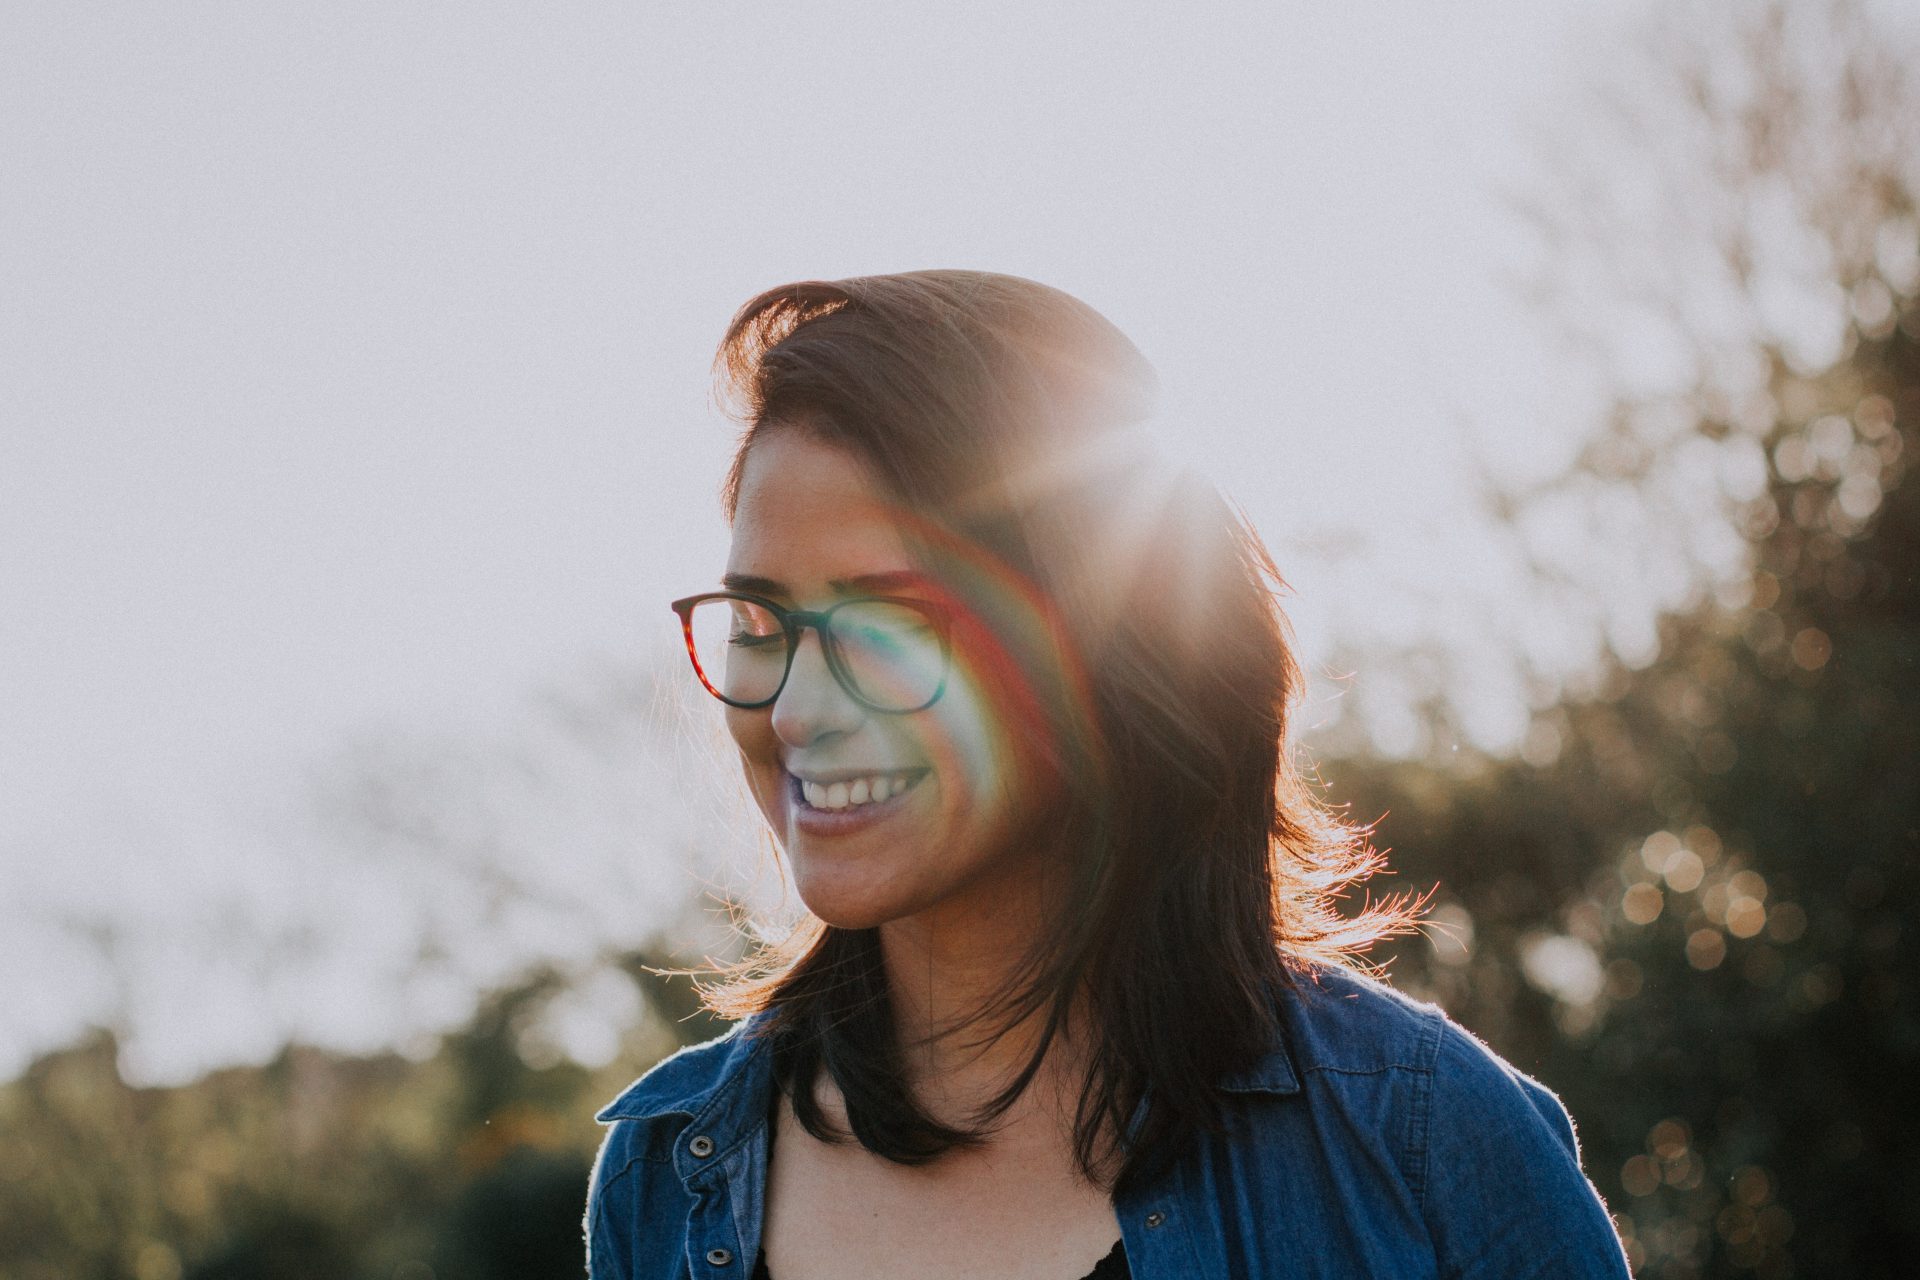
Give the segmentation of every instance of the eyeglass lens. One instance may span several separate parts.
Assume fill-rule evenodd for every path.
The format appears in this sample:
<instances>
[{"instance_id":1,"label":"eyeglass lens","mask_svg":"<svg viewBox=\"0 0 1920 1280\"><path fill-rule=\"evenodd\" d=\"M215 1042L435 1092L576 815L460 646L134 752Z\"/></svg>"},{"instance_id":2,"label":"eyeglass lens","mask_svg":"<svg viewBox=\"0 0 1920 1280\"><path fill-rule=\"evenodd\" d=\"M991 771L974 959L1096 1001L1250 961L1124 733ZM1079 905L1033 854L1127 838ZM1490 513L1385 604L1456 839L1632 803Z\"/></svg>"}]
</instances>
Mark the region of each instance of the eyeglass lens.
<instances>
[{"instance_id":1,"label":"eyeglass lens","mask_svg":"<svg viewBox=\"0 0 1920 1280\"><path fill-rule=\"evenodd\" d=\"M947 653L938 628L926 613L908 604L881 600L847 600L829 612L835 675L856 697L877 708L906 711L926 706L938 693L945 675ZM732 703L758 704L770 701L779 694L790 666L790 640L779 616L763 605L735 597L715 597L700 601L690 611L692 653L703 682L713 693Z\"/></svg>"}]
</instances>

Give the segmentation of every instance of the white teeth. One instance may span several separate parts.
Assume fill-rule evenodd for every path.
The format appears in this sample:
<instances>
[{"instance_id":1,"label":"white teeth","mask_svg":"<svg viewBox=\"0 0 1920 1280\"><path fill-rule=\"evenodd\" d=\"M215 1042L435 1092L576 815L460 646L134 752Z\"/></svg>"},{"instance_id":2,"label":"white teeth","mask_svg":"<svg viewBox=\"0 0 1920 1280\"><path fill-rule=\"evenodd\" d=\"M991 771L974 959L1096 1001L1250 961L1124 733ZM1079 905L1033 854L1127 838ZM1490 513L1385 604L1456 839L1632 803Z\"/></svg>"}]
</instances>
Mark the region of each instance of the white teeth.
<instances>
[{"instance_id":1,"label":"white teeth","mask_svg":"<svg viewBox=\"0 0 1920 1280\"><path fill-rule=\"evenodd\" d=\"M813 808L834 810L883 801L903 793L911 784L908 778L899 776L877 775L871 777L827 784L801 780L800 785L806 803Z\"/></svg>"}]
</instances>

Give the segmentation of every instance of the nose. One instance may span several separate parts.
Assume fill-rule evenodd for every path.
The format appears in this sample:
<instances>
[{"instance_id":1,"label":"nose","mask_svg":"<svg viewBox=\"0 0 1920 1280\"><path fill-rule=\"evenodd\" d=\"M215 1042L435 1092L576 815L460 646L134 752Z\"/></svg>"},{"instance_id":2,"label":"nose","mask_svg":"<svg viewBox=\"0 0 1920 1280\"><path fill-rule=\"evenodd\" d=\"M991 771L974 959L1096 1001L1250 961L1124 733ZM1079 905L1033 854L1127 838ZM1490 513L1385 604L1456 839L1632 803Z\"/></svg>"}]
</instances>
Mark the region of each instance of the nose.
<instances>
[{"instance_id":1,"label":"nose","mask_svg":"<svg viewBox=\"0 0 1920 1280\"><path fill-rule=\"evenodd\" d=\"M849 732L858 727L867 713L846 692L827 664L822 638L814 627L803 630L784 686L772 709L772 727L779 738L789 746L803 747L829 734Z\"/></svg>"}]
</instances>

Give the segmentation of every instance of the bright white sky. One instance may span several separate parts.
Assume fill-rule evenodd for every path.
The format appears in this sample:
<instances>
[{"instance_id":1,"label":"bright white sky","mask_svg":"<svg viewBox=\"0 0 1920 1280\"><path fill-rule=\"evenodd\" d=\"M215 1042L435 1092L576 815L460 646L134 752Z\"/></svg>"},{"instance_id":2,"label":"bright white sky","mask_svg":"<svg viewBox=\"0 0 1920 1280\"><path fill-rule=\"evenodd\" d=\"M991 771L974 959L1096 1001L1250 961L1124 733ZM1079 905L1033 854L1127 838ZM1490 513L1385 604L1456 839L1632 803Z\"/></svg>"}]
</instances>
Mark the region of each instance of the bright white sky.
<instances>
[{"instance_id":1,"label":"bright white sky","mask_svg":"<svg viewBox=\"0 0 1920 1280\"><path fill-rule=\"evenodd\" d=\"M238 797L294 794L311 764L369 728L496 721L538 684L665 639L668 599L711 580L725 555L715 495L732 434L708 404L707 360L734 306L787 279L966 265L1032 276L1084 297L1125 329L1162 371L1165 435L1246 504L1305 593L1296 617L1309 652L1325 654L1354 602L1314 597L1317 549L1360 529L1382 582L1471 580L1460 452L1463 423L1497 455L1535 468L1565 454L1587 408L1542 324L1502 281L1517 233L1496 194L1527 183L1529 122L1567 107L1595 33L1612 33L1635 3L1050 4L765 4L8 6L0 22L0 843L0 899L110 914L162 883L229 877L234 857L190 815ZM12 1029L0 1068L105 997L87 986ZM153 1051L159 1075L257 1045ZM0 953L4 988L51 960L19 942Z\"/></svg>"}]
</instances>

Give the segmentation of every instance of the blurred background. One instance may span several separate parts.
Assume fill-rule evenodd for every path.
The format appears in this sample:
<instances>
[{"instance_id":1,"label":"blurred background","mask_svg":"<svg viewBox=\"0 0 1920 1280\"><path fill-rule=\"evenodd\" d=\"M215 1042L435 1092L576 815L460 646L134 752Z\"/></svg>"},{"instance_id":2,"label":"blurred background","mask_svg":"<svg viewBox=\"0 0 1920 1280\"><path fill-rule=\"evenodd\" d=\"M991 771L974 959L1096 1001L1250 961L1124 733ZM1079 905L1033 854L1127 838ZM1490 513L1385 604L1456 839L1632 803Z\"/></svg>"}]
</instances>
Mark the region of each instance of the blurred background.
<instances>
[{"instance_id":1,"label":"blurred background","mask_svg":"<svg viewBox=\"0 0 1920 1280\"><path fill-rule=\"evenodd\" d=\"M1433 889L1432 927L1375 954L1397 986L1442 1005L1561 1097L1642 1276L1910 1276L1920 1244L1920 1109L1899 1092L1920 1070L1920 488L1920 13L1875 0L1034 6L972 6L59 4L0 13L0 22L0 1020L0 1275L21 1280L449 1280L575 1276L594 1110L673 1046L717 1034L686 982L653 971L736 951L726 904L794 910L732 778L714 707L694 702L665 602L712 583L726 555L716 491L734 433L708 401L707 361L732 308L775 282L931 266L1008 270L1068 289L1115 319L1163 373L1162 444L1240 499L1275 549L1314 687L1298 723L1328 794L1392 851L1390 889Z\"/></svg>"}]
</instances>

